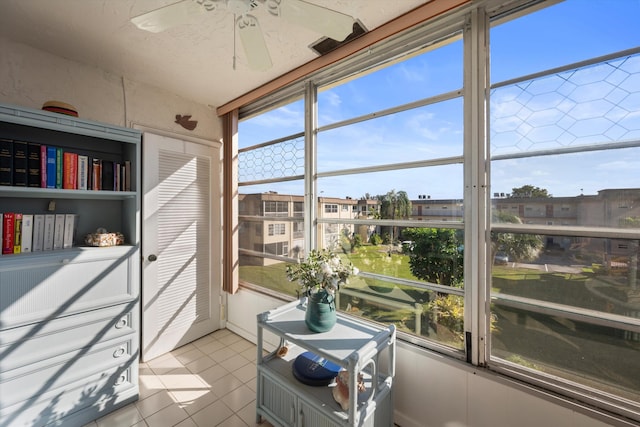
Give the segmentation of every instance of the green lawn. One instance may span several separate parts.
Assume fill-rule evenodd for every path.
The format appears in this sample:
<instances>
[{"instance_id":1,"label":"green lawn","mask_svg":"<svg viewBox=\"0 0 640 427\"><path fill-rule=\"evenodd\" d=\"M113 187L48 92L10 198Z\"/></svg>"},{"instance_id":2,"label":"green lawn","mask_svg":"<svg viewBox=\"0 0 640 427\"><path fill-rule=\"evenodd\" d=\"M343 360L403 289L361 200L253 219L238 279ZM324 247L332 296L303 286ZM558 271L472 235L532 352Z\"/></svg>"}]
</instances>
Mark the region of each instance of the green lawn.
<instances>
[{"instance_id":1,"label":"green lawn","mask_svg":"<svg viewBox=\"0 0 640 427\"><path fill-rule=\"evenodd\" d=\"M405 279L415 279L410 270L408 256L400 253L394 252L389 253L386 245L376 246L367 245L358 247L355 252L340 256L353 263L356 267L362 271Z\"/></svg>"},{"instance_id":2,"label":"green lawn","mask_svg":"<svg viewBox=\"0 0 640 427\"><path fill-rule=\"evenodd\" d=\"M385 245L377 246L367 246L358 247L355 252L347 254L339 254L342 259L351 263L363 272L368 272L395 277L416 280L411 273L407 256L399 253L393 253L389 254ZM240 278L250 283L254 283L291 296L297 296L296 292L299 288L297 284L287 280L285 271L287 263L278 263L268 266L240 266ZM367 283L380 288L393 288L393 284L377 280L367 279ZM355 277L349 280L354 284L364 279L359 277Z\"/></svg>"}]
</instances>

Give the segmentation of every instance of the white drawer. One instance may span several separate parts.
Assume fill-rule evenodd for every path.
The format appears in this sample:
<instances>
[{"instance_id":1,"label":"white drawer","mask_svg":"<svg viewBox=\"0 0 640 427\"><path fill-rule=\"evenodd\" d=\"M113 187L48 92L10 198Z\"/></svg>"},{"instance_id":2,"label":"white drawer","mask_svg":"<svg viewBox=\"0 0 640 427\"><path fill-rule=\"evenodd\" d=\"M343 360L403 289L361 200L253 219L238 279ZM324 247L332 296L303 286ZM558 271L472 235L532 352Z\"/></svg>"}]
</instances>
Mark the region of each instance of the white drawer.
<instances>
[{"instance_id":1,"label":"white drawer","mask_svg":"<svg viewBox=\"0 0 640 427\"><path fill-rule=\"evenodd\" d=\"M96 374L85 377L68 384L6 407L0 407L0 426L23 427L60 426L82 426L97 418L104 415L118 407L137 399L138 394L137 375L137 365L129 367L113 367Z\"/></svg>"},{"instance_id":2,"label":"white drawer","mask_svg":"<svg viewBox=\"0 0 640 427\"><path fill-rule=\"evenodd\" d=\"M133 333L138 329L137 322L137 314L138 306L135 300L125 304L59 318L46 322L0 331L0 372L4 372L36 362L46 360L71 351L91 346L97 342L125 336Z\"/></svg>"},{"instance_id":3,"label":"white drawer","mask_svg":"<svg viewBox=\"0 0 640 427\"><path fill-rule=\"evenodd\" d=\"M138 250L134 247L119 247L115 248L96 248L62 251L23 257L16 256L11 264L0 258L0 330L11 328L88 310L122 303L136 299L138 295L137 280L139 262L137 258Z\"/></svg>"},{"instance_id":4,"label":"white drawer","mask_svg":"<svg viewBox=\"0 0 640 427\"><path fill-rule=\"evenodd\" d=\"M28 401L52 390L60 388L95 374L103 374L117 366L125 368L136 364L138 357L137 335L134 334L124 338L98 343L91 347L74 351L29 365L0 373L0 409L24 401Z\"/></svg>"}]
</instances>

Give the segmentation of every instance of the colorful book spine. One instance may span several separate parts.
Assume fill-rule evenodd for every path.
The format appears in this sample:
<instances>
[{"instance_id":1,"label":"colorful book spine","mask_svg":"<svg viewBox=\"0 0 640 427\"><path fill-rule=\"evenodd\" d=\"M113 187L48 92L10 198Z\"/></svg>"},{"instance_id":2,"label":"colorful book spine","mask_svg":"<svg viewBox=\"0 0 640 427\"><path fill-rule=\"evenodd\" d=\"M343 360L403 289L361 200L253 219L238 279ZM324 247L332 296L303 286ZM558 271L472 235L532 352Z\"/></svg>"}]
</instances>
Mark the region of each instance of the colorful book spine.
<instances>
[{"instance_id":1,"label":"colorful book spine","mask_svg":"<svg viewBox=\"0 0 640 427\"><path fill-rule=\"evenodd\" d=\"M0 138L0 185L10 186L13 185L13 141L9 139Z\"/></svg>"},{"instance_id":2,"label":"colorful book spine","mask_svg":"<svg viewBox=\"0 0 640 427\"><path fill-rule=\"evenodd\" d=\"M27 186L28 182L28 144L24 141L13 141L14 148L13 157L13 186Z\"/></svg>"},{"instance_id":3,"label":"colorful book spine","mask_svg":"<svg viewBox=\"0 0 640 427\"><path fill-rule=\"evenodd\" d=\"M41 180L40 185L41 188L47 188L47 146L45 145L41 145L40 162L40 168L41 172L40 176Z\"/></svg>"},{"instance_id":4,"label":"colorful book spine","mask_svg":"<svg viewBox=\"0 0 640 427\"><path fill-rule=\"evenodd\" d=\"M61 147L56 147L56 159L55 163L56 167L55 178L55 188L61 189L63 182L63 151Z\"/></svg>"},{"instance_id":5,"label":"colorful book spine","mask_svg":"<svg viewBox=\"0 0 640 427\"><path fill-rule=\"evenodd\" d=\"M56 188L56 160L57 152L56 147L48 146L47 149L47 157L46 162L47 160L46 177L47 181L46 188Z\"/></svg>"},{"instance_id":6,"label":"colorful book spine","mask_svg":"<svg viewBox=\"0 0 640 427\"><path fill-rule=\"evenodd\" d=\"M13 254L17 254L21 253L22 239L22 221L23 215L20 213L14 213L14 229Z\"/></svg>"},{"instance_id":7,"label":"colorful book spine","mask_svg":"<svg viewBox=\"0 0 640 427\"><path fill-rule=\"evenodd\" d=\"M75 153L65 151L63 154L63 189L77 189L78 175L77 166L78 168L78 155Z\"/></svg>"},{"instance_id":8,"label":"colorful book spine","mask_svg":"<svg viewBox=\"0 0 640 427\"><path fill-rule=\"evenodd\" d=\"M23 214L22 221L22 253L27 253L32 252L33 234L33 224L34 214Z\"/></svg>"},{"instance_id":9,"label":"colorful book spine","mask_svg":"<svg viewBox=\"0 0 640 427\"><path fill-rule=\"evenodd\" d=\"M42 214L35 214L33 221L33 232L32 251L37 252L42 251L44 246L44 224L45 216Z\"/></svg>"},{"instance_id":10,"label":"colorful book spine","mask_svg":"<svg viewBox=\"0 0 640 427\"><path fill-rule=\"evenodd\" d=\"M92 190L101 190L102 176L102 160L93 158L92 163L92 178L91 176L92 184Z\"/></svg>"},{"instance_id":11,"label":"colorful book spine","mask_svg":"<svg viewBox=\"0 0 640 427\"><path fill-rule=\"evenodd\" d=\"M40 158L41 152L41 145L36 143L31 143L31 141L28 145L28 186L40 188L41 186L41 162Z\"/></svg>"},{"instance_id":12,"label":"colorful book spine","mask_svg":"<svg viewBox=\"0 0 640 427\"><path fill-rule=\"evenodd\" d=\"M13 254L14 244L14 213L3 213L3 219L2 254Z\"/></svg>"}]
</instances>

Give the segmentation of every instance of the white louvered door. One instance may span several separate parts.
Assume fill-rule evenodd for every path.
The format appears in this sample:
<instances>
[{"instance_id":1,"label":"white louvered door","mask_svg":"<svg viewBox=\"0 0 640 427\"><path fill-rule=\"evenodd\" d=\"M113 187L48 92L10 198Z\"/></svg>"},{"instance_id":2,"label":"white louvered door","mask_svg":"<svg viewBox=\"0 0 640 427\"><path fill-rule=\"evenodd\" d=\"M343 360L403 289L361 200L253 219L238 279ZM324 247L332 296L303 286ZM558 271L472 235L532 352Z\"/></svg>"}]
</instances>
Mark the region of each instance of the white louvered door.
<instances>
[{"instance_id":1,"label":"white louvered door","mask_svg":"<svg viewBox=\"0 0 640 427\"><path fill-rule=\"evenodd\" d=\"M149 360L190 342L219 328L220 324L220 247L219 146L209 146L159 135L143 133L143 165L142 288L142 360Z\"/></svg>"}]
</instances>

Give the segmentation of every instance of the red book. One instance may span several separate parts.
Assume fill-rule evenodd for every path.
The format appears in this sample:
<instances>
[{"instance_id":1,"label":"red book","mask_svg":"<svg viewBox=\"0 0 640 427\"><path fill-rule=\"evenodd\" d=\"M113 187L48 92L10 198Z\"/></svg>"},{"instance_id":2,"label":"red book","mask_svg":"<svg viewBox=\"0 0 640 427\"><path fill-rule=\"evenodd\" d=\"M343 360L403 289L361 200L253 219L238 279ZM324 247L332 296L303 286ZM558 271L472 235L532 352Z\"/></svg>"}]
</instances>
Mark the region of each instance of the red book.
<instances>
[{"instance_id":1,"label":"red book","mask_svg":"<svg viewBox=\"0 0 640 427\"><path fill-rule=\"evenodd\" d=\"M63 152L63 189L77 189L77 183L78 179L77 174L77 159L78 155L76 153L68 152Z\"/></svg>"},{"instance_id":2,"label":"red book","mask_svg":"<svg viewBox=\"0 0 640 427\"><path fill-rule=\"evenodd\" d=\"M4 213L3 218L2 254L13 254L14 248L14 217L15 217L13 213Z\"/></svg>"}]
</instances>

